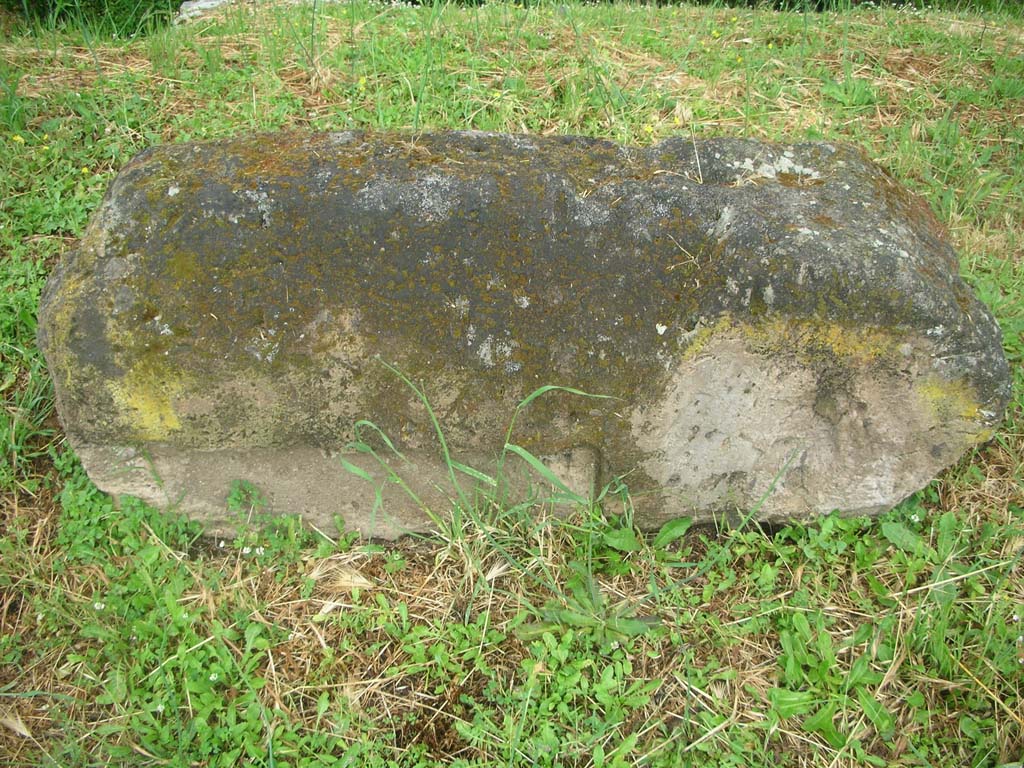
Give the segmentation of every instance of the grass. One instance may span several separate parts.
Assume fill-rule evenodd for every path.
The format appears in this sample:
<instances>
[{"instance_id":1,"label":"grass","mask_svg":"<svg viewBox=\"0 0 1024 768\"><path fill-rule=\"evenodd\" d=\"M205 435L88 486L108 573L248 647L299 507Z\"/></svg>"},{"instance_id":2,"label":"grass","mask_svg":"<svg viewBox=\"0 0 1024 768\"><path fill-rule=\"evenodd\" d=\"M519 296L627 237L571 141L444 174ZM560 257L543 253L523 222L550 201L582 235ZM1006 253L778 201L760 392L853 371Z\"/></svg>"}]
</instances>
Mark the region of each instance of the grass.
<instances>
[{"instance_id":1,"label":"grass","mask_svg":"<svg viewBox=\"0 0 1024 768\"><path fill-rule=\"evenodd\" d=\"M577 765L582 766L1010 766L1024 758L1024 491L1024 228L1024 20L1011 14L862 8L818 15L741 9L574 4L396 7L356 2L315 7L244 4L134 41L99 39L90 28L23 28L13 16L0 17L0 455L0 763L13 766ZM110 180L132 154L151 144L284 128L351 128L415 130L450 128L584 134L643 144L674 133L852 141L928 200L948 227L967 279L996 313L1015 372L1013 404L996 438L880 520L827 518L814 527L690 529L681 521L650 537L633 530L625 489L612 487L624 516L570 501L458 499L440 537L385 545L346 535L331 541L289 520L263 521L258 489L239 485L230 496L241 527L233 541L208 541L194 525L125 499L118 508L85 478L53 415L52 391L33 338L41 282L80 234Z\"/></svg>"}]
</instances>

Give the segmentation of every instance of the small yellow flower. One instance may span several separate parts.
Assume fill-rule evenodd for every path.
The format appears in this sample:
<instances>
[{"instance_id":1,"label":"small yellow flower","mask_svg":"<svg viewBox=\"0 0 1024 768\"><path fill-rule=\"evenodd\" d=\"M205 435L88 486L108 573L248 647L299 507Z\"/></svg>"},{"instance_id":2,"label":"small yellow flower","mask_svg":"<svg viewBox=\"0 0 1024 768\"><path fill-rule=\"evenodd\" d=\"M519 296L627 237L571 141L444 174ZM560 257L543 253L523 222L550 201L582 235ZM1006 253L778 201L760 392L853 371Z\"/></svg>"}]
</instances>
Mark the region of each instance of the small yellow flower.
<instances>
[{"instance_id":1,"label":"small yellow flower","mask_svg":"<svg viewBox=\"0 0 1024 768\"><path fill-rule=\"evenodd\" d=\"M12 141L19 144L23 144L25 140L24 139L21 135L16 134L12 137Z\"/></svg>"},{"instance_id":2,"label":"small yellow flower","mask_svg":"<svg viewBox=\"0 0 1024 768\"><path fill-rule=\"evenodd\" d=\"M82 175L89 175L91 170L87 167L82 167L80 171Z\"/></svg>"},{"instance_id":3,"label":"small yellow flower","mask_svg":"<svg viewBox=\"0 0 1024 768\"><path fill-rule=\"evenodd\" d=\"M48 134L44 134L42 138L43 138L44 141L50 140L48 139L50 138Z\"/></svg>"},{"instance_id":4,"label":"small yellow flower","mask_svg":"<svg viewBox=\"0 0 1024 768\"><path fill-rule=\"evenodd\" d=\"M734 23L738 21L738 17L736 16L732 16L730 20L733 24Z\"/></svg>"},{"instance_id":5,"label":"small yellow flower","mask_svg":"<svg viewBox=\"0 0 1024 768\"><path fill-rule=\"evenodd\" d=\"M737 56L736 58L736 62L738 63L742 63L743 59L742 56Z\"/></svg>"},{"instance_id":6,"label":"small yellow flower","mask_svg":"<svg viewBox=\"0 0 1024 768\"><path fill-rule=\"evenodd\" d=\"M643 126L643 130L648 134L653 134L654 130L654 126L651 124L646 124Z\"/></svg>"},{"instance_id":7,"label":"small yellow flower","mask_svg":"<svg viewBox=\"0 0 1024 768\"><path fill-rule=\"evenodd\" d=\"M721 34L719 30L716 29L712 31L712 37L717 39Z\"/></svg>"},{"instance_id":8,"label":"small yellow flower","mask_svg":"<svg viewBox=\"0 0 1024 768\"><path fill-rule=\"evenodd\" d=\"M773 43L769 42L767 46L767 48L770 50L774 48Z\"/></svg>"},{"instance_id":9,"label":"small yellow flower","mask_svg":"<svg viewBox=\"0 0 1024 768\"><path fill-rule=\"evenodd\" d=\"M41 150L42 151L47 151L50 149L49 145L42 145Z\"/></svg>"}]
</instances>

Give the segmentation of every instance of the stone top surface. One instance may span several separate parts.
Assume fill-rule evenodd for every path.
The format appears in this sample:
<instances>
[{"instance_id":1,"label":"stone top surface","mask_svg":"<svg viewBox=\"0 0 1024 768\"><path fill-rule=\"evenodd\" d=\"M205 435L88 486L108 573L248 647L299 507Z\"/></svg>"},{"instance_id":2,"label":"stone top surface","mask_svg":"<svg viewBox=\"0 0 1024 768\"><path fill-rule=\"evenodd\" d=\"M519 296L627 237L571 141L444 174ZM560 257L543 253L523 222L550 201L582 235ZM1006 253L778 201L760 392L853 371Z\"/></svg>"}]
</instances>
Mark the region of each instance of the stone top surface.
<instances>
[{"instance_id":1,"label":"stone top surface","mask_svg":"<svg viewBox=\"0 0 1024 768\"><path fill-rule=\"evenodd\" d=\"M648 148L627 148L594 139L453 133L384 139L348 132L300 137L288 134L155 148L137 155L114 182L81 248L61 269L72 274L99 269L116 291L97 281L77 320L79 355L105 376L122 372L120 345L164 367L186 354L190 367L237 364L239 356L265 368L302 366L335 339L317 330L358 321L361 337L386 357L390 338L413 336L422 340L414 370L434 359L473 368L494 387L510 377L530 382L551 379L622 395L664 372L666 353L724 312L748 318L768 317L777 305L787 314L849 325L870 325L942 340L947 378L967 374L993 395L990 408L999 413L1007 396L1005 358L990 342L994 321L959 277L957 259L928 208L851 147L817 143L776 146L736 139L669 139ZM108 329L131 328L111 345Z\"/></svg>"}]
</instances>

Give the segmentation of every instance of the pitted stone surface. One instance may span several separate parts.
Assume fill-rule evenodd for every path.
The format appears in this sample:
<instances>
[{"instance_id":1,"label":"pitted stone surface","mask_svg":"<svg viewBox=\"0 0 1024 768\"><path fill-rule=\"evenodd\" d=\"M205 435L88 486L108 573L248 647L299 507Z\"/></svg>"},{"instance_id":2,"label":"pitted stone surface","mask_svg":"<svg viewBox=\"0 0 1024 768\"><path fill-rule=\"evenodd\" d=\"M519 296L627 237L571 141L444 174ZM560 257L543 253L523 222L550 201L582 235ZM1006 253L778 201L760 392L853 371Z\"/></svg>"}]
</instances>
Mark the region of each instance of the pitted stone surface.
<instances>
[{"instance_id":1,"label":"pitted stone surface","mask_svg":"<svg viewBox=\"0 0 1024 768\"><path fill-rule=\"evenodd\" d=\"M641 524L652 527L673 516L753 515L762 520L803 519L831 511L874 514L897 503L990 434L1009 398L1009 376L996 322L959 277L957 258L928 208L852 147L822 143L771 145L745 140L669 139L645 149L592 140L451 132L413 137L349 133L287 134L151 148L131 161L114 182L78 248L51 277L40 311L40 343L50 366L67 435L100 488L182 508L220 532L233 524L224 501L233 480L253 481L276 511L301 514L318 526L344 525L384 537L429 528L429 517L386 483L383 508L373 509L374 489L339 465L358 419L375 422L412 463L398 465L436 513L445 511L445 477L430 419L413 392L379 361L387 361L424 386L458 460L487 469L499 454L515 404L542 384L558 384L614 397L600 401L554 392L534 401L517 420L512 441L545 458L583 494L616 475L626 476ZM377 478L384 474L364 456L345 455Z\"/></svg>"}]
</instances>

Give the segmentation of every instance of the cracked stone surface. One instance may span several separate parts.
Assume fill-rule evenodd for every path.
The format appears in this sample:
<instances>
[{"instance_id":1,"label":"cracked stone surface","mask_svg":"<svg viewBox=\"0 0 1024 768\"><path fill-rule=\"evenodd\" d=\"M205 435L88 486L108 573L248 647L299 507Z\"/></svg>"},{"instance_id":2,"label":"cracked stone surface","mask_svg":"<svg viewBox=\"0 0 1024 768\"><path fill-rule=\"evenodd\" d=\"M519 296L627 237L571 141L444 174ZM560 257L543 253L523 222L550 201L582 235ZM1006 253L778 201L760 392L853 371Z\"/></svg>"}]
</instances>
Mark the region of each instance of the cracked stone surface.
<instances>
[{"instance_id":1,"label":"cracked stone surface","mask_svg":"<svg viewBox=\"0 0 1024 768\"><path fill-rule=\"evenodd\" d=\"M392 461L433 513L446 514L453 495L429 414L386 362L423 386L457 460L492 473L516 405L539 386L553 384L611 396L602 400L553 391L532 402L517 418L511 441L541 457L581 495L625 476L641 526L653 528L672 517L804 520L832 511L875 514L899 502L992 433L1009 398L1009 374L995 320L960 278L957 258L928 207L852 147L825 143L774 145L739 139L669 139L643 149L578 137L539 137L457 132L412 136L345 133L272 135L157 147L137 155L115 179L79 246L50 277L40 310L39 340L55 381L58 410L70 440L97 486L182 510L221 534L236 524L224 500L233 481L248 480L262 490L271 512L297 513L325 531L341 525L380 537L430 529L430 516L401 492L375 460L347 449L360 418L374 422L406 459ZM540 481L517 458L504 464L514 493ZM384 486L379 506L373 484L341 468L342 457Z\"/></svg>"}]
</instances>

